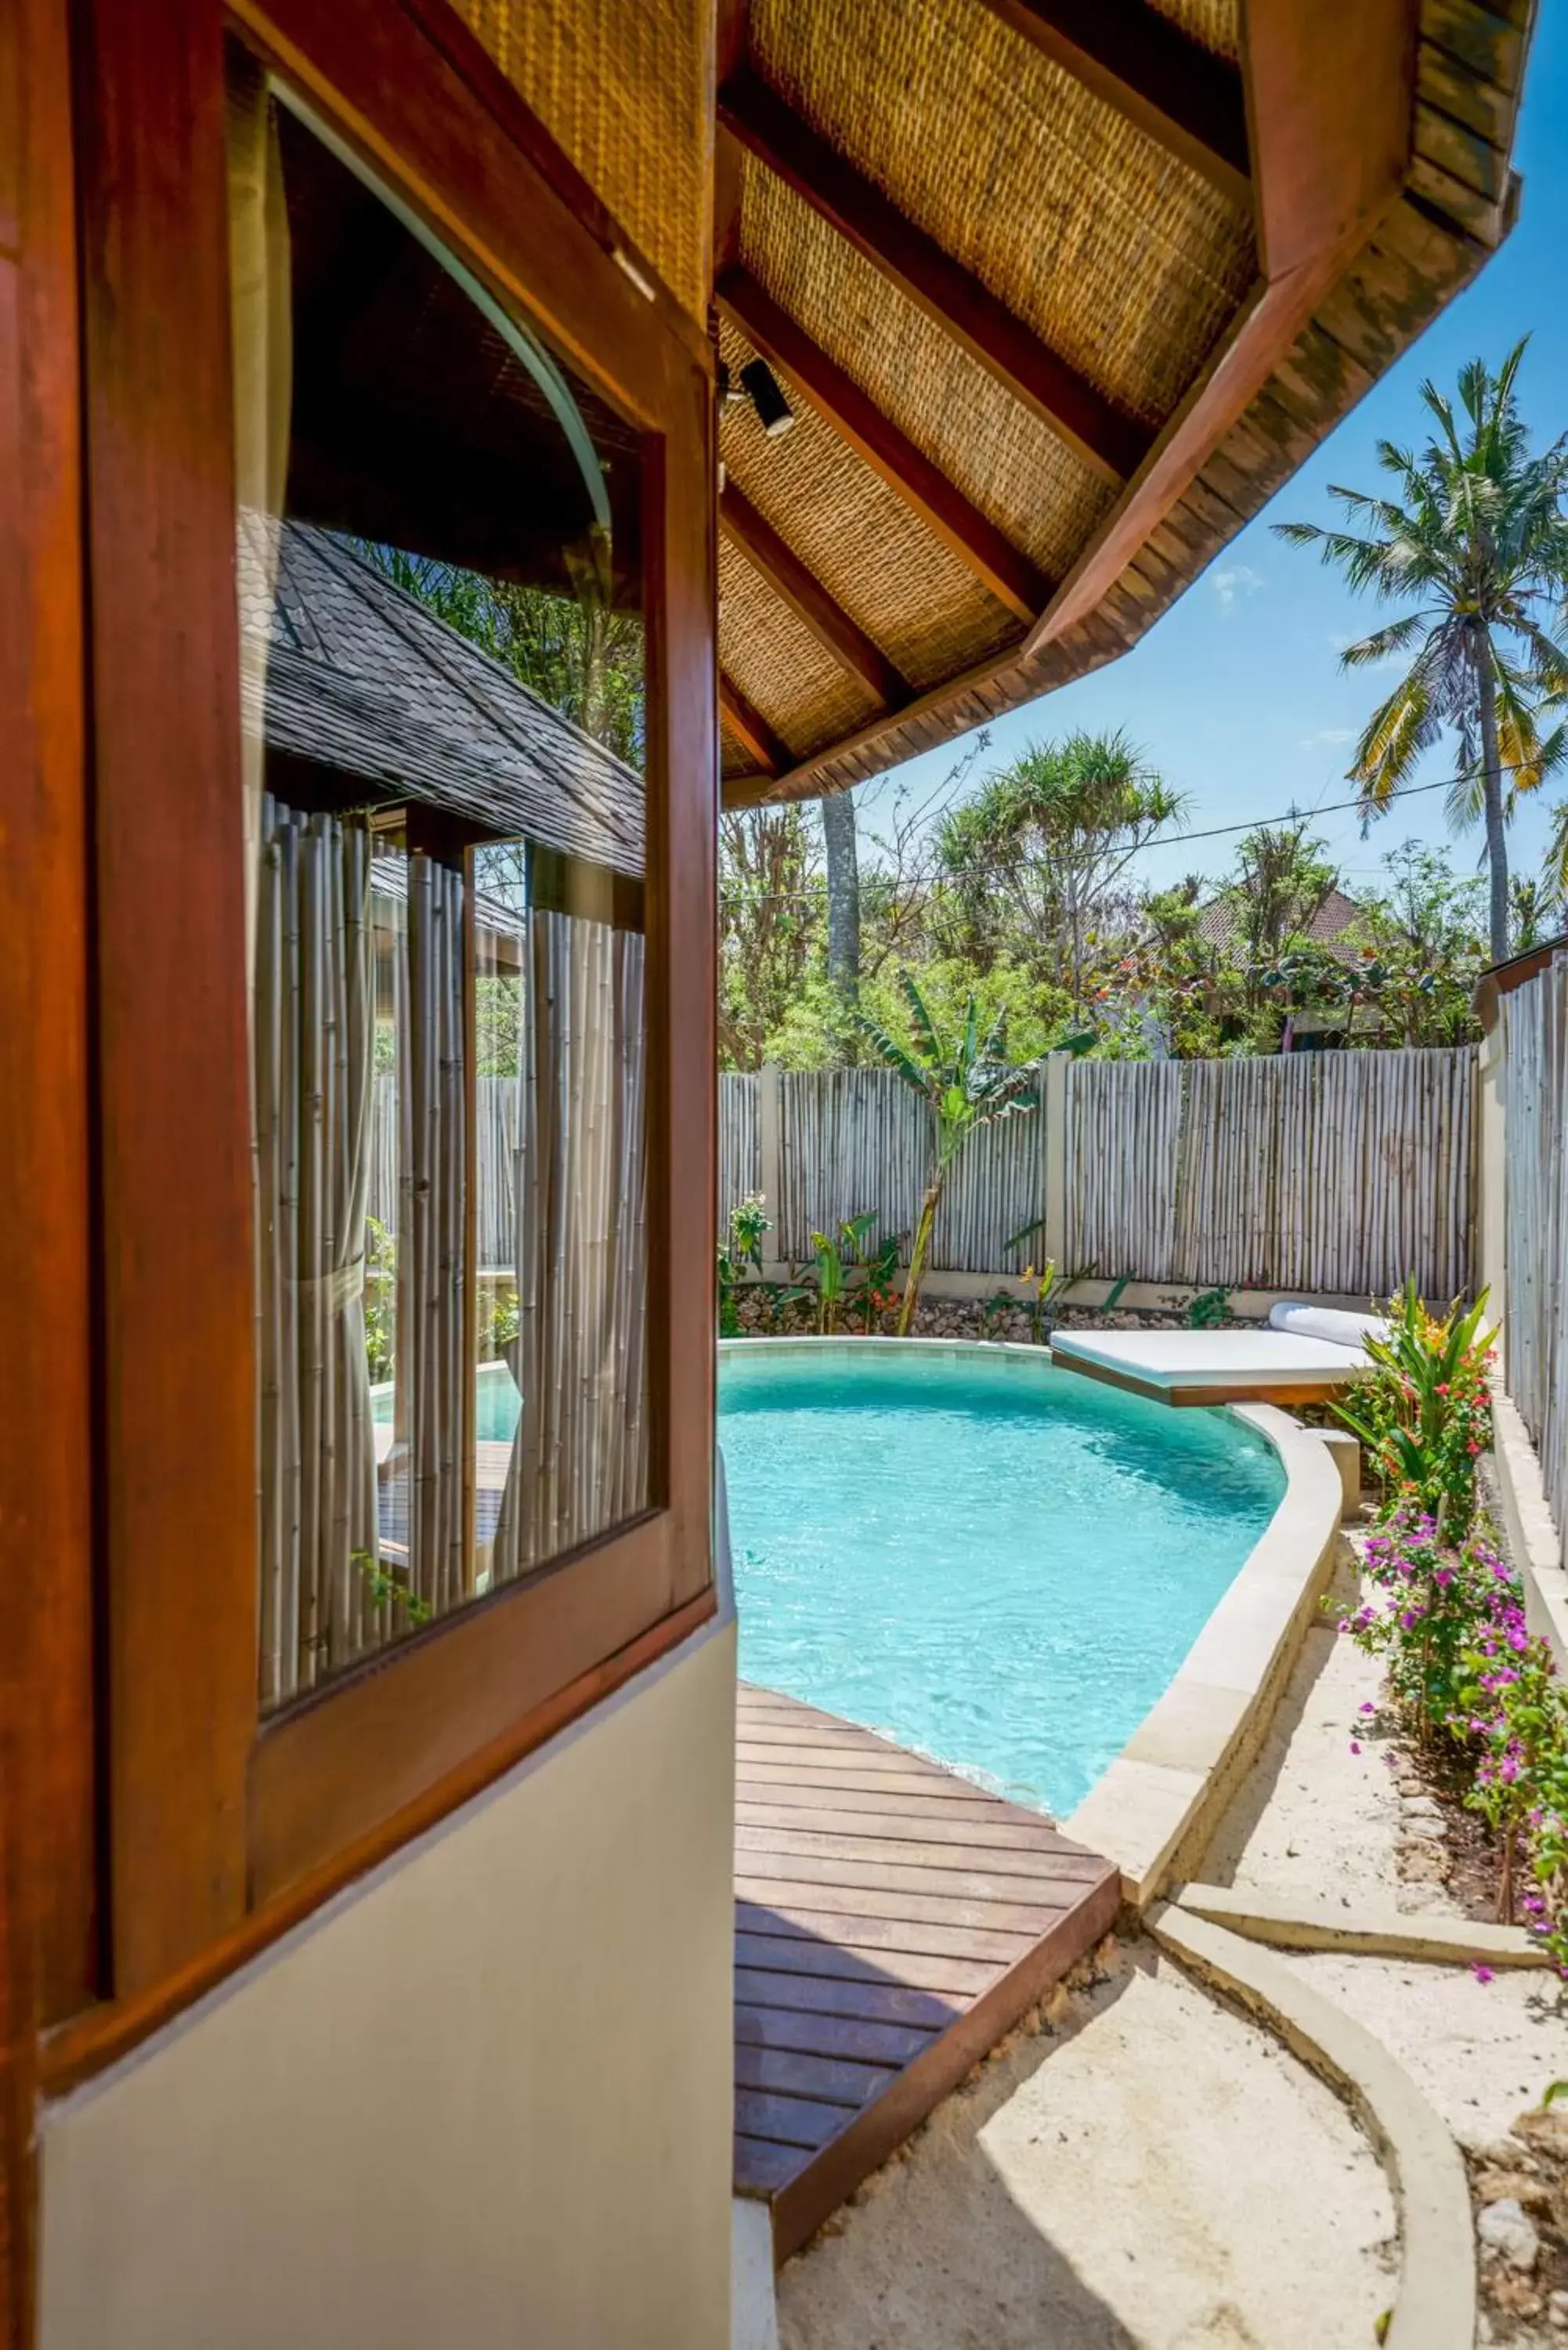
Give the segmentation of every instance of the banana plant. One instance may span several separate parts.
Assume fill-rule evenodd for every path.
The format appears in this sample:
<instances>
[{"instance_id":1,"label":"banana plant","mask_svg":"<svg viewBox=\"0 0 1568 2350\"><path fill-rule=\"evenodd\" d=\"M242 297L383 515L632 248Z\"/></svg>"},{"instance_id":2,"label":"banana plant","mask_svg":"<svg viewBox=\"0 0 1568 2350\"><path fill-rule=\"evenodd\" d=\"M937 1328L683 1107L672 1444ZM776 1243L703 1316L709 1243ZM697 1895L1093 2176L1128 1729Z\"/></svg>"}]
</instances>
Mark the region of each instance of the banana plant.
<instances>
[{"instance_id":1,"label":"banana plant","mask_svg":"<svg viewBox=\"0 0 1568 2350\"><path fill-rule=\"evenodd\" d=\"M839 1222L836 1239L817 1232L811 1234L816 1264L817 1299L816 1325L819 1335L830 1335L839 1328L846 1307L858 1305L867 1333L870 1332L877 1311L890 1290L897 1266L898 1233L889 1232L874 1243L872 1240L880 1218L875 1210Z\"/></svg>"},{"instance_id":2,"label":"banana plant","mask_svg":"<svg viewBox=\"0 0 1568 2350\"><path fill-rule=\"evenodd\" d=\"M858 1024L881 1060L930 1107L933 1123L933 1159L914 1236L898 1327L899 1336L909 1334L929 1257L935 1220L952 1169L972 1135L984 1126L1038 1107L1033 1066L1010 1065L1005 1059L1005 1016L1001 1014L988 1032L981 1034L976 999L971 994L961 1034L949 1044L939 1035L913 976L905 972L898 978L909 1008L914 1042L912 1050L862 1014Z\"/></svg>"}]
</instances>

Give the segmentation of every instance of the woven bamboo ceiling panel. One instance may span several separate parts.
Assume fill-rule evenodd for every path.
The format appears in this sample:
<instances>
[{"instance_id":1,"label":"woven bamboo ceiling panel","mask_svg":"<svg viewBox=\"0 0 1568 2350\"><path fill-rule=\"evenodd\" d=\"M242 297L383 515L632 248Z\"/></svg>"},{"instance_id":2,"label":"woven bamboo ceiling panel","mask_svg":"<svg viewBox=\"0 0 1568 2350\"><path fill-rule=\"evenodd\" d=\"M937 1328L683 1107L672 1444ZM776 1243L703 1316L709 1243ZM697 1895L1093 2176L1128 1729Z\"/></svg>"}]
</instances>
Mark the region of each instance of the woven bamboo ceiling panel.
<instances>
[{"instance_id":1,"label":"woven bamboo ceiling panel","mask_svg":"<svg viewBox=\"0 0 1568 2350\"><path fill-rule=\"evenodd\" d=\"M691 317L716 320L734 392L720 413L720 702L731 803L843 789L1118 656L1161 615L1496 248L1514 217L1511 148L1533 0L455 0L462 15ZM739 377L760 358L789 406L772 435Z\"/></svg>"},{"instance_id":2,"label":"woven bamboo ceiling panel","mask_svg":"<svg viewBox=\"0 0 1568 2350\"><path fill-rule=\"evenodd\" d=\"M1040 54L979 0L911 8L906 0L859 0L853 10L774 0L753 0L750 22L753 62L763 78L938 244L1121 409L1150 422L1162 422L1233 310L1253 270L1251 218Z\"/></svg>"},{"instance_id":3,"label":"woven bamboo ceiling panel","mask_svg":"<svg viewBox=\"0 0 1568 2350\"><path fill-rule=\"evenodd\" d=\"M700 321L706 317L712 199L712 19L710 0L453 0L459 13L689 312Z\"/></svg>"},{"instance_id":4,"label":"woven bamboo ceiling panel","mask_svg":"<svg viewBox=\"0 0 1568 2350\"><path fill-rule=\"evenodd\" d=\"M1194 41L1217 55L1235 62L1240 57L1241 35L1241 0L1152 0L1152 5Z\"/></svg>"},{"instance_id":5,"label":"woven bamboo ceiling panel","mask_svg":"<svg viewBox=\"0 0 1568 2350\"><path fill-rule=\"evenodd\" d=\"M744 165L741 230L742 264L788 315L813 319L818 344L949 479L1047 573L1059 577L1111 504L1113 491L1060 438L780 181L749 158Z\"/></svg>"}]
</instances>

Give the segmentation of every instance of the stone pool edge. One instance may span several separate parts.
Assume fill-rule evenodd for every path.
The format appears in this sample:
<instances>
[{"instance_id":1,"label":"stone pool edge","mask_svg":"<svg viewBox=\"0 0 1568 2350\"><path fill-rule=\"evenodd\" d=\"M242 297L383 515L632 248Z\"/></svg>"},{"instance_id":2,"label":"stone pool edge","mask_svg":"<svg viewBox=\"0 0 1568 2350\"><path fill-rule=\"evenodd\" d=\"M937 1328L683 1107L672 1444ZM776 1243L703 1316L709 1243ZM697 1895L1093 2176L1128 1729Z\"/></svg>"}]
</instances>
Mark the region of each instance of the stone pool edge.
<instances>
[{"instance_id":1,"label":"stone pool edge","mask_svg":"<svg viewBox=\"0 0 1568 2350\"><path fill-rule=\"evenodd\" d=\"M1276 1452L1287 1486L1268 1525L1205 1623L1173 1679L1119 1754L1062 1826L1064 1834L1114 1861L1122 1872L1124 1900L1141 1913L1179 1877L1192 1874L1225 1809L1263 1743L1303 1638L1334 1574L1345 1498L1340 1466L1324 1438L1273 1405L1234 1404L1218 1408L1253 1429ZM806 1352L847 1344L972 1357L979 1353L1039 1367L1044 1350L1019 1342L835 1335L721 1340L720 1359L781 1351Z\"/></svg>"},{"instance_id":2,"label":"stone pool edge","mask_svg":"<svg viewBox=\"0 0 1568 2350\"><path fill-rule=\"evenodd\" d=\"M1339 1468L1321 1437L1273 1405L1235 1404L1224 1408L1260 1434L1276 1453L1286 1476L1286 1489L1266 1529L1210 1617L1173 1679L1122 1751L1066 1822L1063 1832L1112 1858L1122 1871L1124 1898L1135 1910L1144 1911L1175 1878L1190 1874L1264 1741L1306 1631L1334 1575L1345 1497Z\"/></svg>"}]
</instances>

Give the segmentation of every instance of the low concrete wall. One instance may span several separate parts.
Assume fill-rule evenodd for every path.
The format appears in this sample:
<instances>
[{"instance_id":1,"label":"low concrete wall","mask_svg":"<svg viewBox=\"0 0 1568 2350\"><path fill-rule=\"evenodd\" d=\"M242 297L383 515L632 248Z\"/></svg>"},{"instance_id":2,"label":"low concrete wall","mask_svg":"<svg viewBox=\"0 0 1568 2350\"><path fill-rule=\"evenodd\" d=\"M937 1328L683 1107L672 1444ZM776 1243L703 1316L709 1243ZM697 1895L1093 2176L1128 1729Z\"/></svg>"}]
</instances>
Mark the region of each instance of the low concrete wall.
<instances>
[{"instance_id":1,"label":"low concrete wall","mask_svg":"<svg viewBox=\"0 0 1568 2350\"><path fill-rule=\"evenodd\" d=\"M734 1623L728 1609L680 1649L293 1933L107 2074L45 2111L40 2136L40 2350L727 2350L730 2335Z\"/></svg>"},{"instance_id":2,"label":"low concrete wall","mask_svg":"<svg viewBox=\"0 0 1568 2350\"><path fill-rule=\"evenodd\" d=\"M1064 1827L1072 1836L1115 1860L1122 1869L1125 1897L1141 1909L1196 1862L1262 1742L1302 1642L1333 1576L1344 1498L1339 1467L1322 1439L1272 1406L1240 1405L1230 1408L1272 1445L1286 1472L1287 1489L1265 1533L1219 1603L1169 1687Z\"/></svg>"},{"instance_id":3,"label":"low concrete wall","mask_svg":"<svg viewBox=\"0 0 1568 2350\"><path fill-rule=\"evenodd\" d=\"M1527 1622L1532 1632L1549 1640L1559 1673L1568 1677L1568 1574L1564 1570L1561 1537L1547 1500L1540 1463L1521 1415L1505 1393L1494 1389L1492 1414L1494 1443L1493 1456L1505 1540L1523 1586Z\"/></svg>"}]
</instances>

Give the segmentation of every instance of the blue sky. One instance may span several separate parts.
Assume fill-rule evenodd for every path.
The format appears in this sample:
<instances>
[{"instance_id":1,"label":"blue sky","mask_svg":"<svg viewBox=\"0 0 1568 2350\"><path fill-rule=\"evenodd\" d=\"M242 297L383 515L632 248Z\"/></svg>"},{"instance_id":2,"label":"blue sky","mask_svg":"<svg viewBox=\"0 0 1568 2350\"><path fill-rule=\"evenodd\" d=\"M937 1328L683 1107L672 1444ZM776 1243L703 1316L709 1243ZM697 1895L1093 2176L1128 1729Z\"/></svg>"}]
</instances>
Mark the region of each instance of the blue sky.
<instances>
[{"instance_id":1,"label":"blue sky","mask_svg":"<svg viewBox=\"0 0 1568 2350\"><path fill-rule=\"evenodd\" d=\"M1524 182L1519 224L1501 250L1133 651L1113 665L995 723L987 764L1001 764L1032 740L1076 728L1125 727L1168 781L1189 795L1189 829L1251 821L1353 796L1343 773L1377 690L1376 677L1339 672L1338 646L1377 625L1377 607L1353 598L1313 554L1285 546L1267 527L1275 519L1334 520L1328 484L1376 487L1376 442L1424 440L1418 387L1428 376L1450 392L1461 365L1478 354L1495 365L1522 334L1532 338L1521 376L1521 402L1539 446L1568 429L1568 302L1563 296L1568 229L1568 4L1546 0L1534 38L1514 157ZM1325 816L1316 826L1352 891L1376 886L1380 856L1408 837L1451 844L1459 871L1474 870L1480 831L1453 838L1443 817L1441 791L1398 805L1363 841L1354 813ZM917 804L932 792L970 738L910 763L857 793L863 837L886 823L893 787L908 783ZM1141 878L1158 885L1192 869L1219 874L1231 861L1233 840L1177 841L1137 860ZM1516 870L1533 871L1545 837L1544 810L1524 804L1511 827L1511 860ZM1452 772L1452 754L1433 753L1425 772L1434 779Z\"/></svg>"}]
</instances>

